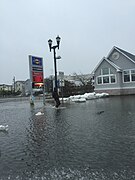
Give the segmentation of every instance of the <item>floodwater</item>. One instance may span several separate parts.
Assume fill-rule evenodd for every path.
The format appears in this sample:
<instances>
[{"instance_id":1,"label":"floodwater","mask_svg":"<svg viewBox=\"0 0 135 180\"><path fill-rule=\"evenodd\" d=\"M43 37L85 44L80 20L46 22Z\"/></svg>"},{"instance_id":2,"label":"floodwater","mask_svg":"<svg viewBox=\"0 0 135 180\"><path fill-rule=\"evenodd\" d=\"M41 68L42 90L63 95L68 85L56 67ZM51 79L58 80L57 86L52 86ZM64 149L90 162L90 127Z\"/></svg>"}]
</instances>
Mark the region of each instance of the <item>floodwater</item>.
<instances>
[{"instance_id":1,"label":"floodwater","mask_svg":"<svg viewBox=\"0 0 135 180\"><path fill-rule=\"evenodd\" d=\"M64 104L62 109L55 109L50 104L46 104L44 108L42 101L37 101L34 107L30 106L29 101L20 101L0 102L0 125L7 125L8 123L9 128L8 132L0 131L0 180L14 179L25 180L25 179L60 180L68 179L75 180L121 180L130 180L135 179L135 96L119 96L117 97L112 97L92 100L82 103ZM38 116L34 115L41 110L45 115Z\"/></svg>"}]
</instances>

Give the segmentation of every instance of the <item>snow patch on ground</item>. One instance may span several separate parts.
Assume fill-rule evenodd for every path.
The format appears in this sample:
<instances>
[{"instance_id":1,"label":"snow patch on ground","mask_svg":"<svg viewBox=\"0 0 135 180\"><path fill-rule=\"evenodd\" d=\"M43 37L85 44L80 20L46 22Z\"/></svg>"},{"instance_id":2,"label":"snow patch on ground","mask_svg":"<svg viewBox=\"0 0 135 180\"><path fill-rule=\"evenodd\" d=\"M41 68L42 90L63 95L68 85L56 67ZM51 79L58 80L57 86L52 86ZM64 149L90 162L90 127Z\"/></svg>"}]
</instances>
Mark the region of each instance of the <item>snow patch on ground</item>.
<instances>
[{"instance_id":1,"label":"snow patch on ground","mask_svg":"<svg viewBox=\"0 0 135 180\"><path fill-rule=\"evenodd\" d=\"M98 93L92 92L94 93L86 93L82 95L77 95L71 96L67 98L63 98L63 101L67 102L65 101L70 102L86 102L88 100L100 98L107 97L110 95L107 93ZM61 98L60 99L61 101Z\"/></svg>"}]
</instances>

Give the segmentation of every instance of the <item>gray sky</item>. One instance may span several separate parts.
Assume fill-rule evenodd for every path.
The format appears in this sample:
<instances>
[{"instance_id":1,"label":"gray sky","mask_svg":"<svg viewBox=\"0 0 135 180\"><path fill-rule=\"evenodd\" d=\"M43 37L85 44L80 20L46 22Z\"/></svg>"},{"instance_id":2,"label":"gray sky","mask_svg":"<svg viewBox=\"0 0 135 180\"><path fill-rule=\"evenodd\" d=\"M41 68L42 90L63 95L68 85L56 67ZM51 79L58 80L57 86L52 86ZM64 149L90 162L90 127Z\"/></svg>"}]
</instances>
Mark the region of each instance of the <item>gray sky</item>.
<instances>
[{"instance_id":1,"label":"gray sky","mask_svg":"<svg viewBox=\"0 0 135 180\"><path fill-rule=\"evenodd\" d=\"M15 76L17 80L26 80L29 76L29 70L28 55L33 55L43 57L44 61L44 73L46 77L54 73L53 54L49 52L48 43L48 39L52 38L54 46L56 43L56 37L58 34L61 38L60 50L56 53L62 57L62 59L57 61L57 65L58 71L64 71L66 75L75 73L80 74L84 74L91 73L97 64L102 58L102 57L107 55L114 45L135 54L135 0L0 0L0 67L0 83L12 84L13 76Z\"/></svg>"}]
</instances>

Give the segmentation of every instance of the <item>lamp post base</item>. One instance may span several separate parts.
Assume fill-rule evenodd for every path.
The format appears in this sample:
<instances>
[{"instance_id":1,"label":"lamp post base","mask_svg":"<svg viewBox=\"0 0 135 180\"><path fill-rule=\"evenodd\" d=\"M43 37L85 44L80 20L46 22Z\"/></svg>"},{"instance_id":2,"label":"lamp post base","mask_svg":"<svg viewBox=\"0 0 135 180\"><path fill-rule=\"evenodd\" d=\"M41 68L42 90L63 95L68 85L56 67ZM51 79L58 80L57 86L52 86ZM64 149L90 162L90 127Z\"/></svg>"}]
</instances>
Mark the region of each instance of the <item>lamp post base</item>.
<instances>
[{"instance_id":1,"label":"lamp post base","mask_svg":"<svg viewBox=\"0 0 135 180\"><path fill-rule=\"evenodd\" d=\"M52 96L54 99L56 103L55 107L58 108L59 107L61 103L60 102L58 93L56 88L55 88L52 94Z\"/></svg>"},{"instance_id":2,"label":"lamp post base","mask_svg":"<svg viewBox=\"0 0 135 180\"><path fill-rule=\"evenodd\" d=\"M59 99L55 100L56 102L55 108L56 107L57 109L60 105L61 104Z\"/></svg>"}]
</instances>

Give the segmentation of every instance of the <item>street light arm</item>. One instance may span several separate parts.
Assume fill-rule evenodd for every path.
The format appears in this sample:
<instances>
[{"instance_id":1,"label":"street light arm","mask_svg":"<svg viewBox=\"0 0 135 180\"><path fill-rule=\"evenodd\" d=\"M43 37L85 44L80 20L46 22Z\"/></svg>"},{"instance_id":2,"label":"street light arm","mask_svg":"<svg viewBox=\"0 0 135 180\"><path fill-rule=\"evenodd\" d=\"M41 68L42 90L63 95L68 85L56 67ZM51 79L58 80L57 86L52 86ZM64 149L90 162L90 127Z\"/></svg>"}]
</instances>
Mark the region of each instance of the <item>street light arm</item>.
<instances>
[{"instance_id":1,"label":"street light arm","mask_svg":"<svg viewBox=\"0 0 135 180\"><path fill-rule=\"evenodd\" d=\"M61 56L57 56L56 59L61 59Z\"/></svg>"}]
</instances>

